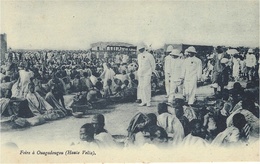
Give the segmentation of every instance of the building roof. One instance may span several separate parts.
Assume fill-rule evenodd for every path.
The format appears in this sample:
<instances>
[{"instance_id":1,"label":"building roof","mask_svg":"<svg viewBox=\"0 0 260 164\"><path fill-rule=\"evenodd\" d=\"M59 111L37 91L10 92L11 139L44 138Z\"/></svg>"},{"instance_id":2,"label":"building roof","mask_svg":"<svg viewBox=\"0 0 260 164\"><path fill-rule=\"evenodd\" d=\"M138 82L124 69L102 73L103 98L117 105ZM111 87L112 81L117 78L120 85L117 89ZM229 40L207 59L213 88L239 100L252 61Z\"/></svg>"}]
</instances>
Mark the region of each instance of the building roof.
<instances>
[{"instance_id":1,"label":"building roof","mask_svg":"<svg viewBox=\"0 0 260 164\"><path fill-rule=\"evenodd\" d=\"M100 47L104 48L108 46L112 46L127 47L137 47L135 45L127 43L119 42L99 42L91 44L92 49L94 47Z\"/></svg>"}]
</instances>

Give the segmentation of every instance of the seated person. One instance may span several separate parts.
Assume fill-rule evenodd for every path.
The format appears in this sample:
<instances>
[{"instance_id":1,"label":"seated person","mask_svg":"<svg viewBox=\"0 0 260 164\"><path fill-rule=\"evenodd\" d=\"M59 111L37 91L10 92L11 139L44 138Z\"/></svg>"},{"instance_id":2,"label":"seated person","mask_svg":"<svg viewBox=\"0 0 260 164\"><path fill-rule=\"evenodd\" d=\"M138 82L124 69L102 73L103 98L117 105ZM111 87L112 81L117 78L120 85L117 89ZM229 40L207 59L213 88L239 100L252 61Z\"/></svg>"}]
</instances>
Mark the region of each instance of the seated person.
<instances>
[{"instance_id":1,"label":"seated person","mask_svg":"<svg viewBox=\"0 0 260 164\"><path fill-rule=\"evenodd\" d=\"M10 88L9 90L6 90L4 96L0 98L0 107L1 107L0 109L1 117L4 116L10 116L14 114L15 114L12 110L12 108L10 104L10 99L12 95Z\"/></svg>"},{"instance_id":2,"label":"seated person","mask_svg":"<svg viewBox=\"0 0 260 164\"><path fill-rule=\"evenodd\" d=\"M235 82L233 86L233 89L230 90L231 96L232 94L233 102L233 106L237 104L240 100L241 101L242 96L244 93L244 89L239 82Z\"/></svg>"},{"instance_id":3,"label":"seated person","mask_svg":"<svg viewBox=\"0 0 260 164\"><path fill-rule=\"evenodd\" d=\"M118 79L114 79L114 83L112 87L112 94L115 95L121 91L122 81Z\"/></svg>"},{"instance_id":4,"label":"seated person","mask_svg":"<svg viewBox=\"0 0 260 164\"><path fill-rule=\"evenodd\" d=\"M78 74L74 77L76 78L72 80L72 87L71 85L72 92L81 92L82 90L82 86L83 88L84 83L80 78L80 74Z\"/></svg>"},{"instance_id":5,"label":"seated person","mask_svg":"<svg viewBox=\"0 0 260 164\"><path fill-rule=\"evenodd\" d=\"M129 82L128 80L125 80L121 86L122 87L118 88L118 92L113 96L118 98L117 100L121 102L123 101L124 102L134 102L136 100L137 90L136 88L130 87Z\"/></svg>"},{"instance_id":6,"label":"seated person","mask_svg":"<svg viewBox=\"0 0 260 164\"><path fill-rule=\"evenodd\" d=\"M130 80L129 81L129 87L133 88L137 88L138 86L138 80L135 79L135 75L132 73L130 73L129 76Z\"/></svg>"},{"instance_id":7,"label":"seated person","mask_svg":"<svg viewBox=\"0 0 260 164\"><path fill-rule=\"evenodd\" d=\"M100 114L97 114L93 117L91 122L94 128L94 134L95 132L94 138L100 142L100 147L107 148L115 146L115 142L111 134L110 135L106 129L104 129L105 124L105 120L104 115Z\"/></svg>"},{"instance_id":8,"label":"seated person","mask_svg":"<svg viewBox=\"0 0 260 164\"><path fill-rule=\"evenodd\" d=\"M222 99L224 104L223 107L227 109L226 110L228 113L229 116L231 110L232 110L233 107L231 99L229 95L229 91L226 89L225 88L222 92Z\"/></svg>"},{"instance_id":9,"label":"seated person","mask_svg":"<svg viewBox=\"0 0 260 164\"><path fill-rule=\"evenodd\" d=\"M57 87L58 86L54 85L51 90L52 91L48 92L45 98L45 99L52 107L54 111L58 113L60 118L70 114L70 111L69 111L61 105L61 104L55 96L56 94L54 93L57 93Z\"/></svg>"},{"instance_id":10,"label":"seated person","mask_svg":"<svg viewBox=\"0 0 260 164\"><path fill-rule=\"evenodd\" d=\"M87 101L91 102L95 102L102 98L104 94L103 91L103 85L99 80L96 84L96 87L92 90L88 92L87 97Z\"/></svg>"},{"instance_id":11,"label":"seated person","mask_svg":"<svg viewBox=\"0 0 260 164\"><path fill-rule=\"evenodd\" d=\"M43 88L42 84L42 80L40 76L37 76L34 80L33 78L33 82L35 85L35 91L41 95L43 97L47 94L47 90L46 92L45 88Z\"/></svg>"},{"instance_id":12,"label":"seated person","mask_svg":"<svg viewBox=\"0 0 260 164\"><path fill-rule=\"evenodd\" d=\"M128 130L128 136L126 141L125 142L125 146L142 146L145 144L150 142L150 132L152 128L160 127L157 124L157 118L155 114L153 113L146 114L140 113L139 113L135 115L130 122L130 123L127 130Z\"/></svg>"},{"instance_id":13,"label":"seated person","mask_svg":"<svg viewBox=\"0 0 260 164\"><path fill-rule=\"evenodd\" d=\"M123 85L121 87L123 94L124 99L129 102L134 102L136 100L137 96L137 88L130 85L130 82L127 80L125 80Z\"/></svg>"},{"instance_id":14,"label":"seated person","mask_svg":"<svg viewBox=\"0 0 260 164\"><path fill-rule=\"evenodd\" d=\"M184 136L186 136L190 133L189 122L189 121L184 115L183 107L179 105L178 104L175 108L175 113L177 118L178 118L182 125L184 130Z\"/></svg>"},{"instance_id":15,"label":"seated person","mask_svg":"<svg viewBox=\"0 0 260 164\"><path fill-rule=\"evenodd\" d=\"M34 114L35 115L39 115L43 114L47 111L52 110L53 108L44 98L39 95L39 93L35 92L35 87L34 83L29 83L28 85L29 91L27 95L26 96L27 102L28 100L29 107Z\"/></svg>"},{"instance_id":16,"label":"seated person","mask_svg":"<svg viewBox=\"0 0 260 164\"><path fill-rule=\"evenodd\" d=\"M65 77L64 79L63 77L63 80L65 84L65 88L67 92L65 93L69 94L74 91L72 89L71 87L72 85L70 81L69 77Z\"/></svg>"},{"instance_id":17,"label":"seated person","mask_svg":"<svg viewBox=\"0 0 260 164\"><path fill-rule=\"evenodd\" d=\"M209 142L210 143L214 140L218 133L219 132L217 128L216 121L216 120L211 112L209 112L205 115L204 114L204 119L203 119L204 121L203 125L205 134L205 140Z\"/></svg>"},{"instance_id":18,"label":"seated person","mask_svg":"<svg viewBox=\"0 0 260 164\"><path fill-rule=\"evenodd\" d=\"M171 136L173 140L173 144L176 145L180 143L183 140L184 136L184 130L182 125L178 118L174 115L168 112L168 107L166 103L159 103L158 106L158 111L157 122L158 126L159 126L165 129L169 136L170 138Z\"/></svg>"},{"instance_id":19,"label":"seated person","mask_svg":"<svg viewBox=\"0 0 260 164\"><path fill-rule=\"evenodd\" d=\"M229 115L228 110L230 108L228 108L224 106L222 108L218 109L218 112L217 110L215 114L216 118L216 123L218 131L218 133L223 131L225 130L227 126L226 125L226 121Z\"/></svg>"},{"instance_id":20,"label":"seated person","mask_svg":"<svg viewBox=\"0 0 260 164\"><path fill-rule=\"evenodd\" d=\"M113 80L109 79L107 81L107 86L104 87L104 92L103 96L104 98L108 98L113 95L112 90L112 81Z\"/></svg>"},{"instance_id":21,"label":"seated person","mask_svg":"<svg viewBox=\"0 0 260 164\"><path fill-rule=\"evenodd\" d=\"M83 72L83 76L80 80L82 81L82 90L84 91L88 91L92 90L94 86L93 85L89 77L89 73L87 72Z\"/></svg>"},{"instance_id":22,"label":"seated person","mask_svg":"<svg viewBox=\"0 0 260 164\"><path fill-rule=\"evenodd\" d=\"M52 78L47 84L48 89L46 90L49 90L49 94L51 92L53 96L54 96L58 103L60 101L62 106L65 110L64 95L66 93L65 84L62 79L59 78L58 79L59 75L58 73L53 73ZM50 102L49 103L54 107ZM48 95L47 93L46 97Z\"/></svg>"},{"instance_id":23,"label":"seated person","mask_svg":"<svg viewBox=\"0 0 260 164\"><path fill-rule=\"evenodd\" d=\"M158 147L167 147L168 145L168 135L166 131L161 127L158 126L154 126L150 128L150 141L149 143L154 145Z\"/></svg>"},{"instance_id":24,"label":"seated person","mask_svg":"<svg viewBox=\"0 0 260 164\"><path fill-rule=\"evenodd\" d=\"M98 81L96 76L93 75L91 70L89 69L87 69L87 70L89 77L89 78L94 86L96 85L97 81Z\"/></svg>"},{"instance_id":25,"label":"seated person","mask_svg":"<svg viewBox=\"0 0 260 164\"><path fill-rule=\"evenodd\" d=\"M212 145L217 146L225 146L225 147L229 146L233 146L238 145L244 142L247 142L249 138L249 134L250 128L248 125L246 120L243 114L239 113L238 113L236 114L235 114L232 120L234 124L232 125L234 126L227 127L223 132L219 133L215 139L213 140Z\"/></svg>"},{"instance_id":26,"label":"seated person","mask_svg":"<svg viewBox=\"0 0 260 164\"><path fill-rule=\"evenodd\" d=\"M230 115L226 120L226 123L227 127L234 125L234 121L233 119L236 114L240 114L244 115L246 121L250 128L250 134L251 138L259 138L259 119L255 114L250 111L255 110L254 108L255 108L254 102L250 101L243 101L242 104L242 108L237 110Z\"/></svg>"},{"instance_id":27,"label":"seated person","mask_svg":"<svg viewBox=\"0 0 260 164\"><path fill-rule=\"evenodd\" d=\"M76 145L79 146L83 148L85 147L86 148L98 148L99 146L99 141L95 139L94 138L94 134L95 130L93 125L91 123L87 123L83 125L80 129L80 139L81 141Z\"/></svg>"},{"instance_id":28,"label":"seated person","mask_svg":"<svg viewBox=\"0 0 260 164\"><path fill-rule=\"evenodd\" d=\"M12 116L25 118L29 118L34 116L34 115L30 109L28 105L28 101L24 99L20 99L12 98L12 93L10 89L8 90L6 90L5 96L4 98L0 98L0 103L1 117L7 117Z\"/></svg>"},{"instance_id":29,"label":"seated person","mask_svg":"<svg viewBox=\"0 0 260 164\"><path fill-rule=\"evenodd\" d=\"M16 81L9 81L11 80L10 77L11 76L5 76L0 84L0 97L4 97L4 96L6 92L6 90L8 90L12 89L12 87L15 82Z\"/></svg>"},{"instance_id":30,"label":"seated person","mask_svg":"<svg viewBox=\"0 0 260 164\"><path fill-rule=\"evenodd\" d=\"M127 89L128 87L129 89L129 81L128 80L124 80L122 85L121 88L123 90Z\"/></svg>"},{"instance_id":31,"label":"seated person","mask_svg":"<svg viewBox=\"0 0 260 164\"><path fill-rule=\"evenodd\" d=\"M208 146L208 144L203 138L205 137L203 131L203 127L201 121L197 119L193 119L189 124L191 130L190 134L187 135L184 139L182 144L184 145L182 146Z\"/></svg>"},{"instance_id":32,"label":"seated person","mask_svg":"<svg viewBox=\"0 0 260 164\"><path fill-rule=\"evenodd\" d=\"M128 74L127 76L125 69L124 71L123 69L122 74L116 74L115 77L116 78L122 81L122 82L126 80L128 80Z\"/></svg>"}]
</instances>

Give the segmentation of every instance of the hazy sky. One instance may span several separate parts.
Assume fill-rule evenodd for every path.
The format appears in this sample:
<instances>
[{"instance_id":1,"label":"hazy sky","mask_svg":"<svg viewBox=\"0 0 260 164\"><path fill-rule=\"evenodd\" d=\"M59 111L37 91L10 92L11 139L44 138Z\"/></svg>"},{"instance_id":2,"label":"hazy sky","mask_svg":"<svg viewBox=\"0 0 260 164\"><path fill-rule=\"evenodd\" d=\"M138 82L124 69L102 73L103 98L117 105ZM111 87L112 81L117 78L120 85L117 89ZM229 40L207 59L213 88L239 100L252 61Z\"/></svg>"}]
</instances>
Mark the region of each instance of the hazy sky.
<instances>
[{"instance_id":1,"label":"hazy sky","mask_svg":"<svg viewBox=\"0 0 260 164\"><path fill-rule=\"evenodd\" d=\"M91 43L99 41L121 41L136 44L142 41L148 44L152 44L153 48L157 48L161 46L165 43L179 43L194 44L217 45L230 45L235 46L242 45L255 47L259 45L259 2L246 0L242 1L188 1L125 1L68 1L64 2L60 1L34 1L1 1L1 33L7 33L8 47L16 48L35 49L43 48L54 49L88 49Z\"/></svg>"}]
</instances>

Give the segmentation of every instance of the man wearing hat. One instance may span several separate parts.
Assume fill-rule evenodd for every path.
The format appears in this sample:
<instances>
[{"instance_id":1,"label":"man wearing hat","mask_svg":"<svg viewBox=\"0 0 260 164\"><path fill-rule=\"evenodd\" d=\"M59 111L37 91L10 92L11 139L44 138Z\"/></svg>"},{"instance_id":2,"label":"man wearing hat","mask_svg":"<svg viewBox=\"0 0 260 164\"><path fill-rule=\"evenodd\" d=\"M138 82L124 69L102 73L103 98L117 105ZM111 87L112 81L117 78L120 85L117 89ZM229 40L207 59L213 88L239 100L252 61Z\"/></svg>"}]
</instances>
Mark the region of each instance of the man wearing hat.
<instances>
[{"instance_id":1,"label":"man wearing hat","mask_svg":"<svg viewBox=\"0 0 260 164\"><path fill-rule=\"evenodd\" d=\"M155 60L153 56L153 55L146 51L146 46L143 44L141 44L138 48L138 49L140 53L138 55L138 65L139 67L137 72L138 78L138 98L140 98L142 102L139 106L150 106L151 96L151 78L152 74L155 70Z\"/></svg>"},{"instance_id":2,"label":"man wearing hat","mask_svg":"<svg viewBox=\"0 0 260 164\"><path fill-rule=\"evenodd\" d=\"M255 69L256 63L256 58L254 54L253 49L250 48L248 51L247 56L246 54L246 59L247 75L248 81L251 81L253 77L254 67Z\"/></svg>"},{"instance_id":3,"label":"man wearing hat","mask_svg":"<svg viewBox=\"0 0 260 164\"><path fill-rule=\"evenodd\" d=\"M170 85L171 69L171 64L172 58L170 54L172 52L173 48L173 46L171 45L169 45L166 50L166 54L167 56L165 57L164 64L165 84L166 94L166 98L168 98L170 93Z\"/></svg>"},{"instance_id":4,"label":"man wearing hat","mask_svg":"<svg viewBox=\"0 0 260 164\"><path fill-rule=\"evenodd\" d=\"M183 60L180 59L180 50L176 49L173 49L170 54L171 58L172 59L168 59L171 60L170 71L170 88L168 102L171 104L175 96L176 90L177 87L181 85L181 78L182 62Z\"/></svg>"},{"instance_id":5,"label":"man wearing hat","mask_svg":"<svg viewBox=\"0 0 260 164\"><path fill-rule=\"evenodd\" d=\"M93 117L91 122L94 128L95 134L94 139L98 140L99 142L100 140L100 146L105 148L115 146L115 142L112 136L108 133L106 129L104 129L105 124L105 120L104 115L100 114L95 114L97 115L93 115L95 116Z\"/></svg>"},{"instance_id":6,"label":"man wearing hat","mask_svg":"<svg viewBox=\"0 0 260 164\"><path fill-rule=\"evenodd\" d=\"M195 95L197 87L197 80L198 82L201 78L202 72L202 63L200 59L194 56L197 53L195 48L192 46L185 50L186 51L184 52L188 54L188 58L186 58L183 64L183 69L181 77L184 79L184 94L186 98L186 101L188 101L188 104L191 105L194 103L195 99Z\"/></svg>"}]
</instances>

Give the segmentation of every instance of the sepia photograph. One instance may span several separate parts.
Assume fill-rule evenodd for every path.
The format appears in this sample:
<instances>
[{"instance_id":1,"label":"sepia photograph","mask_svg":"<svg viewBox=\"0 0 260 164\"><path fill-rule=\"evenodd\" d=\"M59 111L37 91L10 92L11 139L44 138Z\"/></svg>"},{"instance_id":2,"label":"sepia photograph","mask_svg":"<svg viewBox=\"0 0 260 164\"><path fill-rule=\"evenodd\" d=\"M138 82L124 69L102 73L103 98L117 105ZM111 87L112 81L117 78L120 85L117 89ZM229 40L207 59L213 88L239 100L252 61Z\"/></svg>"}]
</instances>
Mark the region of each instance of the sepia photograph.
<instances>
[{"instance_id":1,"label":"sepia photograph","mask_svg":"<svg viewBox=\"0 0 260 164\"><path fill-rule=\"evenodd\" d=\"M183 162L259 162L260 143L259 138L259 81L260 73L259 62L259 0L183 0L65 0L0 0L0 110L1 114L0 163L109 163L113 162L128 163Z\"/></svg>"}]
</instances>

